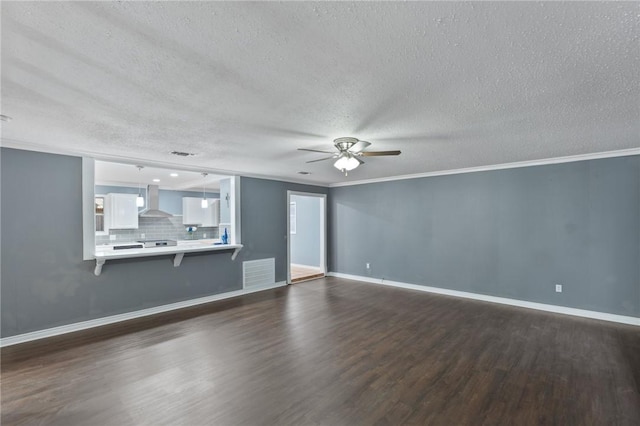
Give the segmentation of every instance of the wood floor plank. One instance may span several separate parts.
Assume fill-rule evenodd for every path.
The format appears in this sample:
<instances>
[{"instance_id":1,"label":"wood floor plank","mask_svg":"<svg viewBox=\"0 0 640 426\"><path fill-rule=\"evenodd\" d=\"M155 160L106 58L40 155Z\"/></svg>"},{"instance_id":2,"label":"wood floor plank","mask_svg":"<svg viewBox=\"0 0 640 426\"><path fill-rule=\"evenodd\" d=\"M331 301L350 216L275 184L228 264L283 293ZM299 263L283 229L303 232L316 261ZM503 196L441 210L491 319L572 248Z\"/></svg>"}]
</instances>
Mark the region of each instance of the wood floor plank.
<instances>
[{"instance_id":1,"label":"wood floor plank","mask_svg":"<svg viewBox=\"0 0 640 426\"><path fill-rule=\"evenodd\" d=\"M2 349L1 416L2 425L50 424L73 425L127 425L150 424L221 425L375 425L421 424L446 425L542 425L640 425L640 330L636 327L400 289L378 287L332 277L305 283Z\"/></svg>"}]
</instances>

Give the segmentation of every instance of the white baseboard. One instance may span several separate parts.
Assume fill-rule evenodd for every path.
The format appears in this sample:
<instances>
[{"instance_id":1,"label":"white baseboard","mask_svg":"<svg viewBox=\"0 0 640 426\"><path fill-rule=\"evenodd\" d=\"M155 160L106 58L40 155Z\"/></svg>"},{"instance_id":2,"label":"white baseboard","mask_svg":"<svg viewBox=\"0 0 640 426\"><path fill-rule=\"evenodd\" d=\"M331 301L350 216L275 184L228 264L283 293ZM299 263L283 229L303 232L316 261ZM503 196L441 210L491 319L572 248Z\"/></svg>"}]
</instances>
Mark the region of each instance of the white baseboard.
<instances>
[{"instance_id":1,"label":"white baseboard","mask_svg":"<svg viewBox=\"0 0 640 426\"><path fill-rule=\"evenodd\" d=\"M136 311L90 320L66 325L22 334L8 337L0 339L0 347L4 347L50 337L88 329L152 315L199 305L252 293L280 287L288 285L284 281L271 284L218 294L174 303Z\"/></svg>"},{"instance_id":2,"label":"white baseboard","mask_svg":"<svg viewBox=\"0 0 640 426\"><path fill-rule=\"evenodd\" d=\"M483 301L533 309L562 314L608 321L638 326L640 326L640 318L600 312L547 304L526 301L467 292L399 282L382 279L347 274L334 272L329 272L327 276L340 278L375 284L428 292Z\"/></svg>"}]
</instances>

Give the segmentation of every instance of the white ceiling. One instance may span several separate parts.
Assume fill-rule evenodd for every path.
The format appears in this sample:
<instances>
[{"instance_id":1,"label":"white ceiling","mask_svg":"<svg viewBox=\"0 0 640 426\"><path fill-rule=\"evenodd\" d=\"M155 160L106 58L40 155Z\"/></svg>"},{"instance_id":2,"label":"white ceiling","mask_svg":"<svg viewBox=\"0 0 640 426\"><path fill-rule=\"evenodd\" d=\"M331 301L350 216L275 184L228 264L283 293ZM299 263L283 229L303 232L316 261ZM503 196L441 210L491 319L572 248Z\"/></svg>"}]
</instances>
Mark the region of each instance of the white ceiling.
<instances>
[{"instance_id":1,"label":"white ceiling","mask_svg":"<svg viewBox=\"0 0 640 426\"><path fill-rule=\"evenodd\" d=\"M220 180L229 176L222 176L208 173L205 177L199 172L144 166L140 171L136 165L110 162L106 161L95 161L95 185L112 185L119 186L136 187L140 184L143 188L149 185L157 185L162 189L189 191L216 190L220 188ZM175 173L178 176L170 176Z\"/></svg>"},{"instance_id":2,"label":"white ceiling","mask_svg":"<svg viewBox=\"0 0 640 426\"><path fill-rule=\"evenodd\" d=\"M519 2L440 2L436 3L360 2L321 3L167 2L2 2L2 113L14 117L2 127L3 145L47 147L141 161L172 163L177 167L201 168L308 181L324 184L640 147L640 3L596 2L523 3ZM330 149L333 137L354 136L373 143L369 150L402 150L402 156L366 158L366 164L344 176L330 162L304 163L322 156L295 150L299 148ZM168 154L173 150L196 153L194 157L180 158Z\"/></svg>"}]
</instances>

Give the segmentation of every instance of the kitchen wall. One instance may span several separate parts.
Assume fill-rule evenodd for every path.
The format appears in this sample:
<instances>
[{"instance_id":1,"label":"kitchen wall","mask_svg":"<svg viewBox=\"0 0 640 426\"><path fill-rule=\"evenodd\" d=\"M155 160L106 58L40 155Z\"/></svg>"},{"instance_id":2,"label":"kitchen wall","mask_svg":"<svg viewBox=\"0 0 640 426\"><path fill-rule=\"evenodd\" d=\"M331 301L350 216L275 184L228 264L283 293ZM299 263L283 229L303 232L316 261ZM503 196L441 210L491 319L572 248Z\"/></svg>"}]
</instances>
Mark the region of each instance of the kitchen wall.
<instances>
[{"instance_id":1,"label":"kitchen wall","mask_svg":"<svg viewBox=\"0 0 640 426\"><path fill-rule=\"evenodd\" d=\"M0 292L1 338L68 324L241 289L242 285L242 261L276 257L276 281L286 281L286 190L327 193L326 188L250 178L241 178L242 224L242 241L245 246L236 260L232 261L230 251L201 254L186 254L179 268L173 267L172 256L167 256L109 261L98 278L93 273L95 262L82 260L81 158L5 148L0 148L1 253Z\"/></svg>"},{"instance_id":2,"label":"kitchen wall","mask_svg":"<svg viewBox=\"0 0 640 426\"><path fill-rule=\"evenodd\" d=\"M291 241L291 263L301 265L320 267L321 258L320 253L320 213L321 199L318 197L312 197L295 195L291 195L290 200L296 203L296 233L290 235Z\"/></svg>"},{"instance_id":3,"label":"kitchen wall","mask_svg":"<svg viewBox=\"0 0 640 426\"><path fill-rule=\"evenodd\" d=\"M640 317L640 155L569 163L404 180L331 188L329 207L329 271L408 283L630 316ZM555 293L555 284L563 284L563 293Z\"/></svg>"},{"instance_id":4,"label":"kitchen wall","mask_svg":"<svg viewBox=\"0 0 640 426\"><path fill-rule=\"evenodd\" d=\"M197 227L197 231L190 233L186 231L186 225L182 225L182 197L202 197L202 192L164 190L160 189L159 194L159 206L161 210L174 215L174 217L166 218L139 218L139 228L131 230L123 229L111 229L108 235L96 235L96 245L133 242L142 239L165 239L178 240L212 238L218 238L219 232L218 227ZM105 195L111 193L119 193L138 194L138 187L130 187L95 185L95 195ZM138 209L142 211L148 208L147 193L143 187L141 194L145 200L145 207ZM219 198L219 193L211 192L206 192L206 198ZM109 238L113 235L117 236L115 241Z\"/></svg>"},{"instance_id":5,"label":"kitchen wall","mask_svg":"<svg viewBox=\"0 0 640 426\"><path fill-rule=\"evenodd\" d=\"M194 197L199 198L203 195L202 191L179 191L160 189L159 192L159 209L175 215L182 215L182 197ZM139 192L137 187L110 186L104 185L95 185L95 194L105 195L109 193L117 193L140 194L145 200L145 207L140 209L141 211L148 207L147 196L147 192L144 187ZM206 191L206 198L220 198L219 193L211 191Z\"/></svg>"},{"instance_id":6,"label":"kitchen wall","mask_svg":"<svg viewBox=\"0 0 640 426\"><path fill-rule=\"evenodd\" d=\"M197 231L190 233L186 231L187 225L182 224L182 216L175 216L166 218L139 217L138 229L110 229L108 235L96 235L96 245L120 243L132 242L145 239L196 240L206 238L218 238L219 234L219 227L203 227L197 226ZM111 240L109 236L115 236L117 240Z\"/></svg>"}]
</instances>

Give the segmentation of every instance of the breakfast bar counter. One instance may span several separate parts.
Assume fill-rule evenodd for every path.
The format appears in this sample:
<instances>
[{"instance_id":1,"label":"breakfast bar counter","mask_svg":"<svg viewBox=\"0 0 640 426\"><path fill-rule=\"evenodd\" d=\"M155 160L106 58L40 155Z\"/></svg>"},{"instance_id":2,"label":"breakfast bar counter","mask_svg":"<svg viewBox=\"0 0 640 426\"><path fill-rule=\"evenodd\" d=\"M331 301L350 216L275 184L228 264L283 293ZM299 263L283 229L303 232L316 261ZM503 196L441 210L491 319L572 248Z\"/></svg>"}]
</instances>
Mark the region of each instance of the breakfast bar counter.
<instances>
[{"instance_id":1,"label":"breakfast bar counter","mask_svg":"<svg viewBox=\"0 0 640 426\"><path fill-rule=\"evenodd\" d=\"M218 244L216 240L186 240L182 241L178 241L177 245L156 247L123 249L115 250L113 245L97 246L95 253L96 264L94 273L97 277L101 274L103 265L109 260L156 256L165 255L175 255L173 262L175 267L180 266L185 253L192 253L216 251L234 250L231 259L234 260L239 252L244 246L241 244Z\"/></svg>"}]
</instances>

